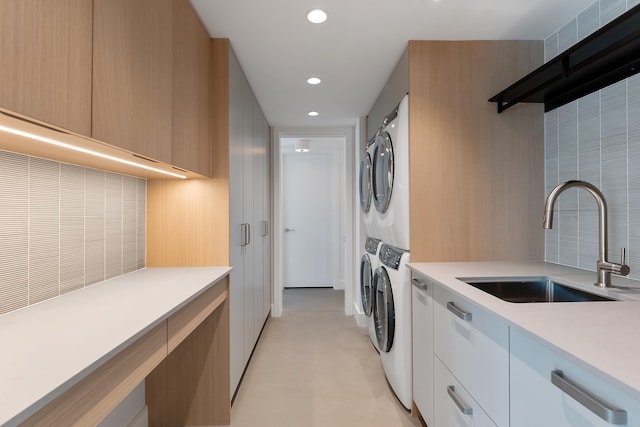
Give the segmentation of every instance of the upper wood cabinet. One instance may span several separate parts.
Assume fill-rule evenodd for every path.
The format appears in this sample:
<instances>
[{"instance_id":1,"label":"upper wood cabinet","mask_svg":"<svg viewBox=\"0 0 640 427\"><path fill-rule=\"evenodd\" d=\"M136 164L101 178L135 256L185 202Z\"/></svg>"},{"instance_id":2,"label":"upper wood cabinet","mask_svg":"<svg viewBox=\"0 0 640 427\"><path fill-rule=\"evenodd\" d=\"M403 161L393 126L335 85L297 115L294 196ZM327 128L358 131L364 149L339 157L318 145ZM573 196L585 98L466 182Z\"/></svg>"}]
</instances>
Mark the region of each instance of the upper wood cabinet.
<instances>
[{"instance_id":1,"label":"upper wood cabinet","mask_svg":"<svg viewBox=\"0 0 640 427\"><path fill-rule=\"evenodd\" d=\"M94 0L94 7L92 137L157 160L172 163L172 92L173 0Z\"/></svg>"},{"instance_id":2,"label":"upper wood cabinet","mask_svg":"<svg viewBox=\"0 0 640 427\"><path fill-rule=\"evenodd\" d=\"M91 135L91 66L92 0L2 0L0 4L0 55L4 58L0 70L0 106L85 135Z\"/></svg>"},{"instance_id":3,"label":"upper wood cabinet","mask_svg":"<svg viewBox=\"0 0 640 427\"><path fill-rule=\"evenodd\" d=\"M173 19L173 135L172 160L174 165L208 176L212 176L212 114L211 81L212 77L211 54L211 39L188 0L174 0Z\"/></svg>"},{"instance_id":4,"label":"upper wood cabinet","mask_svg":"<svg viewBox=\"0 0 640 427\"><path fill-rule=\"evenodd\" d=\"M154 159L170 163L178 167L207 176L212 176L211 77L211 57L210 38L188 0L94 0L94 60L93 137Z\"/></svg>"}]
</instances>

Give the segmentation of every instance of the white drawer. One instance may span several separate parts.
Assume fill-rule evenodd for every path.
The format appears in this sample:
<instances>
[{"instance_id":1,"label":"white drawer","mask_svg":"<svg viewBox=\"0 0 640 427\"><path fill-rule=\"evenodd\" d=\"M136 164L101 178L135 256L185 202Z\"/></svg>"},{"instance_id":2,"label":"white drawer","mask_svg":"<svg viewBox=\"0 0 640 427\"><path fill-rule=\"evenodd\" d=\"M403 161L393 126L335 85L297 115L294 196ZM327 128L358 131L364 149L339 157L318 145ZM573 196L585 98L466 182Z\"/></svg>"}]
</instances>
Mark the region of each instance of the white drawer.
<instances>
[{"instance_id":1,"label":"white drawer","mask_svg":"<svg viewBox=\"0 0 640 427\"><path fill-rule=\"evenodd\" d=\"M612 426L615 417L621 416L610 411L615 408L625 410L627 421L617 425L640 426L640 402L619 390L612 385L566 359L540 343L518 331L511 330L511 425L518 427L550 426L599 427ZM601 401L596 407L610 421L605 421L572 396L582 394ZM561 370L564 381L560 380L559 385L552 383L552 374ZM567 386L566 380L572 385Z\"/></svg>"},{"instance_id":2,"label":"white drawer","mask_svg":"<svg viewBox=\"0 0 640 427\"><path fill-rule=\"evenodd\" d=\"M434 352L484 409L498 426L505 427L509 425L509 326L498 318L464 298L456 295L440 286L436 286L434 294Z\"/></svg>"},{"instance_id":3,"label":"white drawer","mask_svg":"<svg viewBox=\"0 0 640 427\"><path fill-rule=\"evenodd\" d=\"M496 425L490 418L478 403L460 383L455 378L442 363L437 357L434 358L435 378L435 426L440 427L496 427Z\"/></svg>"},{"instance_id":4,"label":"white drawer","mask_svg":"<svg viewBox=\"0 0 640 427\"><path fill-rule=\"evenodd\" d=\"M427 425L433 426L434 403L433 340L433 301L434 283L423 276L412 273L412 310L413 350L413 399Z\"/></svg>"}]
</instances>

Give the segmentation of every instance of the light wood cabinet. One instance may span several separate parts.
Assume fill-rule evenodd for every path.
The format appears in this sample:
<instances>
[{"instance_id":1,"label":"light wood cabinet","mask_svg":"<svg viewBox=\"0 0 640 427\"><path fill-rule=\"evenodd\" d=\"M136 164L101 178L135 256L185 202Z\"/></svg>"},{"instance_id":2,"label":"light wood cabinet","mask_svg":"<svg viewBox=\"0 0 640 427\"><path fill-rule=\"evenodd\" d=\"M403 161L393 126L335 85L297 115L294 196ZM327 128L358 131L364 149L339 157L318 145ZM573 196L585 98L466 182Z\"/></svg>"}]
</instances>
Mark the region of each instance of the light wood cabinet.
<instances>
[{"instance_id":1,"label":"light wood cabinet","mask_svg":"<svg viewBox=\"0 0 640 427\"><path fill-rule=\"evenodd\" d=\"M209 35L188 0L174 0L173 25L173 122L172 163L176 166L207 176L212 176L212 129L211 82L211 43Z\"/></svg>"},{"instance_id":2,"label":"light wood cabinet","mask_svg":"<svg viewBox=\"0 0 640 427\"><path fill-rule=\"evenodd\" d=\"M542 43L538 41L410 41L408 58L409 78L410 204L411 262L515 260L541 260L544 256L544 233L539 219L544 191L543 109L541 105L521 104L502 115L497 114L495 104L487 102L491 96L542 63Z\"/></svg>"},{"instance_id":3,"label":"light wood cabinet","mask_svg":"<svg viewBox=\"0 0 640 427\"><path fill-rule=\"evenodd\" d=\"M92 137L156 160L172 163L172 92L173 0L94 0L93 72Z\"/></svg>"},{"instance_id":4,"label":"light wood cabinet","mask_svg":"<svg viewBox=\"0 0 640 427\"><path fill-rule=\"evenodd\" d=\"M3 0L0 4L0 55L4 58L0 70L0 107L4 108L89 136L91 129L92 0Z\"/></svg>"}]
</instances>

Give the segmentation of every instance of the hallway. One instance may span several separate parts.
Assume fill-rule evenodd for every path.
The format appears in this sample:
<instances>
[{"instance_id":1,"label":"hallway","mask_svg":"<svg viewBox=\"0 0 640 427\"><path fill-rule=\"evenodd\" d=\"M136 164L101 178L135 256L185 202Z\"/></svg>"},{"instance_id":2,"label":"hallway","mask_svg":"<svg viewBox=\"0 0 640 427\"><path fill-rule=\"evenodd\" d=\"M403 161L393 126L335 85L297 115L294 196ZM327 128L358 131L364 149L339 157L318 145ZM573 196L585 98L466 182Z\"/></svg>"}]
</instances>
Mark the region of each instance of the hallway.
<instances>
[{"instance_id":1,"label":"hallway","mask_svg":"<svg viewBox=\"0 0 640 427\"><path fill-rule=\"evenodd\" d=\"M232 408L232 427L347 427L355 426L384 427L421 426L419 420L411 416L396 399L386 381L380 360L364 330L357 326L353 317L343 315L343 290L317 289L286 289L283 294L283 317L269 319L248 368Z\"/></svg>"}]
</instances>

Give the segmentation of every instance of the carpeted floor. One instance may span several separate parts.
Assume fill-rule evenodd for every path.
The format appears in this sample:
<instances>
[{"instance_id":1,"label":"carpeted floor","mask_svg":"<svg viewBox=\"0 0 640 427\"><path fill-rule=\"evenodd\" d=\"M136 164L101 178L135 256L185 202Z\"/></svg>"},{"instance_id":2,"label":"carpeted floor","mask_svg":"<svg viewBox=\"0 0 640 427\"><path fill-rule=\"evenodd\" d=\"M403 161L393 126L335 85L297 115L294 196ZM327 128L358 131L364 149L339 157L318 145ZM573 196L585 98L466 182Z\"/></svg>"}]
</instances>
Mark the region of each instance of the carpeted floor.
<instances>
[{"instance_id":1,"label":"carpeted floor","mask_svg":"<svg viewBox=\"0 0 640 427\"><path fill-rule=\"evenodd\" d=\"M283 298L284 313L282 317L269 319L254 354L232 408L232 427L382 427L421 426L419 420L411 416L396 399L386 381L380 359L364 330L356 325L354 318L343 314L343 292L330 289L294 289L285 291Z\"/></svg>"}]
</instances>

